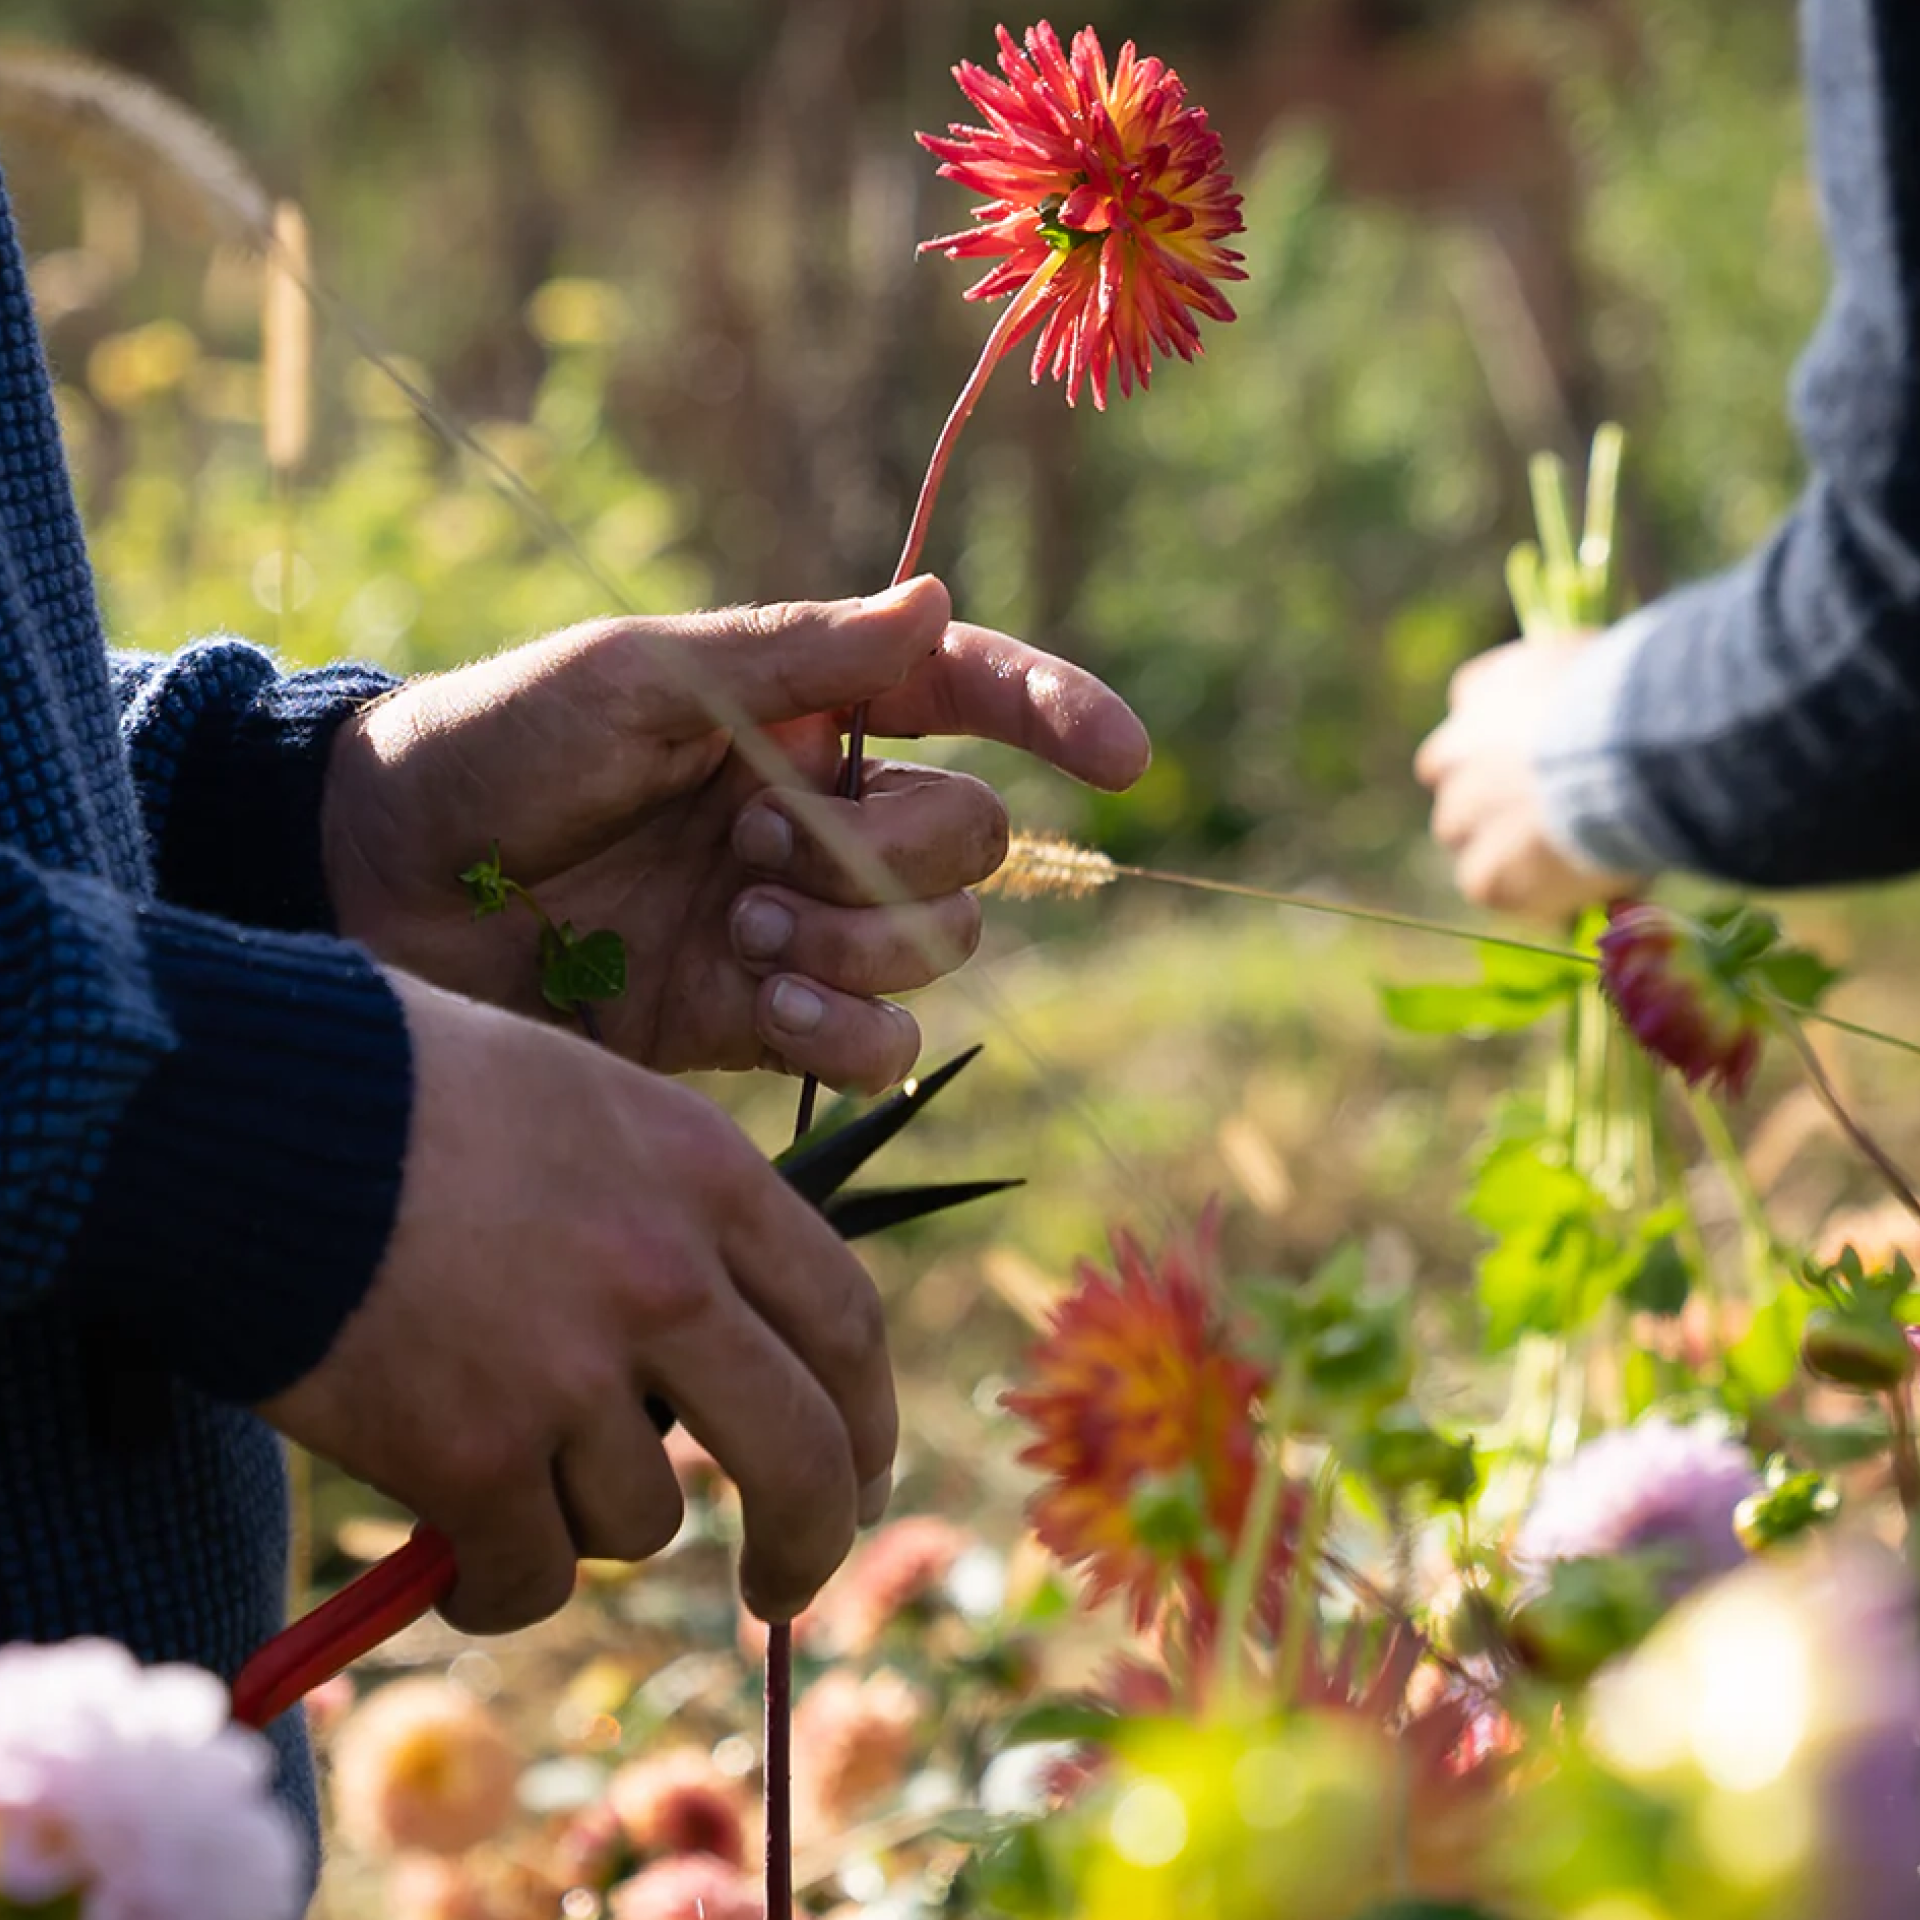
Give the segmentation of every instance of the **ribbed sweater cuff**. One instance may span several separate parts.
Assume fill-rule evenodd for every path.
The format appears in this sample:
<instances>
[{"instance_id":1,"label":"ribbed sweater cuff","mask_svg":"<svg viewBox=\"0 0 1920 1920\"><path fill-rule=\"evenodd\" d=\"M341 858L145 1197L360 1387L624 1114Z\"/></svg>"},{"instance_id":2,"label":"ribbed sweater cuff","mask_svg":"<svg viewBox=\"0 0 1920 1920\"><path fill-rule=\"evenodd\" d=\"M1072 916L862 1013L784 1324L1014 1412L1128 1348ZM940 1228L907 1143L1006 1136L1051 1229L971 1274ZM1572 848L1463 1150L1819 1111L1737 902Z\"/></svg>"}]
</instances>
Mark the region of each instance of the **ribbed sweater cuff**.
<instances>
[{"instance_id":1,"label":"ribbed sweater cuff","mask_svg":"<svg viewBox=\"0 0 1920 1920\"><path fill-rule=\"evenodd\" d=\"M270 935L161 906L141 912L152 980L178 1042L145 1079L124 1113L67 1264L76 1301L88 1315L152 1353L156 1363L219 1398L251 1405L294 1383L322 1359L343 1322L364 1297L391 1230L399 1196L411 1103L411 1052L402 1009L389 983L360 949L328 938Z\"/></svg>"},{"instance_id":2,"label":"ribbed sweater cuff","mask_svg":"<svg viewBox=\"0 0 1920 1920\"><path fill-rule=\"evenodd\" d=\"M330 930L336 925L322 866L321 820L328 756L339 727L363 706L398 684L394 677L371 667L343 664L267 680L249 704L232 713L215 706L192 728L175 775L157 858L160 896L256 926L293 931Z\"/></svg>"}]
</instances>

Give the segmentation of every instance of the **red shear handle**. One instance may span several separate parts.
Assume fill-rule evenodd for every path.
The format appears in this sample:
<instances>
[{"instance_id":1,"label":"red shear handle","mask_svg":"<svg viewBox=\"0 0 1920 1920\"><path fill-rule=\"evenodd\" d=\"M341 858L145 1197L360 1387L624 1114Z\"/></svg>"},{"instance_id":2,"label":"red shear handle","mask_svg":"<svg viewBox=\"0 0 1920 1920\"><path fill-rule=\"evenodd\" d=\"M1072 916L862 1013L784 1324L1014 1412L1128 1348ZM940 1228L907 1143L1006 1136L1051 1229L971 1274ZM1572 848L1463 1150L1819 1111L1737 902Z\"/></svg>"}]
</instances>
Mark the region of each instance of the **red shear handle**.
<instances>
[{"instance_id":1,"label":"red shear handle","mask_svg":"<svg viewBox=\"0 0 1920 1920\"><path fill-rule=\"evenodd\" d=\"M305 1694L431 1610L451 1590L457 1571L450 1543L436 1530L420 1524L406 1544L264 1644L243 1667L232 1687L232 1718L239 1724L261 1729L297 1704Z\"/></svg>"}]
</instances>

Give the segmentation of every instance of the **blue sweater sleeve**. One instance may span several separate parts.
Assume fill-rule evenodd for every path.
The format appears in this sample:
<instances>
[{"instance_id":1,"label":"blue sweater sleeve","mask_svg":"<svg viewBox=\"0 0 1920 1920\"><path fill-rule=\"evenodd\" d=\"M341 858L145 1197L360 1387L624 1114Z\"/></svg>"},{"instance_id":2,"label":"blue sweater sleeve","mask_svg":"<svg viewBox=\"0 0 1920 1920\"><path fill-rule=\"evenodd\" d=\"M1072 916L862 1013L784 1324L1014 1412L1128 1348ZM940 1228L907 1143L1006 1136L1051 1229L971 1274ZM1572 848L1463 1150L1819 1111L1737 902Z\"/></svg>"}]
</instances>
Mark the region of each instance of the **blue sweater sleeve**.
<instances>
[{"instance_id":1,"label":"blue sweater sleeve","mask_svg":"<svg viewBox=\"0 0 1920 1920\"><path fill-rule=\"evenodd\" d=\"M1798 373L1795 414L1815 475L1795 511L1762 551L1725 574L1665 598L1595 643L1574 667L1537 757L1550 828L1569 848L1602 867L1632 872L1681 867L1759 886L1828 885L1920 868L1920 492L1920 16L1907 0L1806 0L1802 23L1820 183L1837 277L1827 316Z\"/></svg>"},{"instance_id":2,"label":"blue sweater sleeve","mask_svg":"<svg viewBox=\"0 0 1920 1920\"><path fill-rule=\"evenodd\" d=\"M333 926L321 858L321 806L328 752L342 722L397 683L376 668L347 664L283 675L269 654L236 639L220 638L194 644L171 656L116 652L110 663L129 761L144 820L158 893L167 901L257 926L295 931Z\"/></svg>"},{"instance_id":3,"label":"blue sweater sleeve","mask_svg":"<svg viewBox=\"0 0 1920 1920\"><path fill-rule=\"evenodd\" d=\"M131 895L93 877L39 866L12 848L0 850L0 1304L18 1307L57 1297L217 1397L252 1403L291 1383L317 1362L369 1284L393 1222L406 1146L411 1087L405 1021L389 983L362 951L336 939L253 930Z\"/></svg>"}]
</instances>

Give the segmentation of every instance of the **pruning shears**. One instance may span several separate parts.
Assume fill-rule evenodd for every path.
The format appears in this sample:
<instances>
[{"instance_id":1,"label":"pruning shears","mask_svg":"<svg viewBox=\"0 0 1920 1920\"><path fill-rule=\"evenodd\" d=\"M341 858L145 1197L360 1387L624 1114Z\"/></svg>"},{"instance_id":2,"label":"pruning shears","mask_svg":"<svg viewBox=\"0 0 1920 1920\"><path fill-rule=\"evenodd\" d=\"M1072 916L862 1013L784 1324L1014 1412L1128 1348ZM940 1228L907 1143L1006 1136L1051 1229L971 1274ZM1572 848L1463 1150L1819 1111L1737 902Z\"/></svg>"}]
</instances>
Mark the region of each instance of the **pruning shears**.
<instances>
[{"instance_id":1,"label":"pruning shears","mask_svg":"<svg viewBox=\"0 0 1920 1920\"><path fill-rule=\"evenodd\" d=\"M407 1543L268 1641L245 1664L232 1687L233 1719L261 1729L297 1703L308 1692L431 1610L451 1590L458 1572L447 1537L423 1522L415 1527ZM849 1242L1017 1187L1019 1179L988 1180L842 1192L847 1182L977 1056L977 1045L923 1078L910 1080L883 1102L841 1127L814 1131L773 1161L785 1181ZM650 1395L646 1407L662 1433L675 1422L671 1407Z\"/></svg>"}]
</instances>

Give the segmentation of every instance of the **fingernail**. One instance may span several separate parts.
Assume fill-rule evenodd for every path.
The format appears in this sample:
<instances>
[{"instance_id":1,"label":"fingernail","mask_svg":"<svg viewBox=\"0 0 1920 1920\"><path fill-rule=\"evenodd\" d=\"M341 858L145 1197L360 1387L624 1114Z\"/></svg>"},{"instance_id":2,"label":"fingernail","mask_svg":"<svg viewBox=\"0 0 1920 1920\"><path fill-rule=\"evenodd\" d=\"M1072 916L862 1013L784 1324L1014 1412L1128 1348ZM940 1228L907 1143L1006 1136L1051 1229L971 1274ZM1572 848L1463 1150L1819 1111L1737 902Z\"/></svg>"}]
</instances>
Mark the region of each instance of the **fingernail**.
<instances>
[{"instance_id":1,"label":"fingernail","mask_svg":"<svg viewBox=\"0 0 1920 1920\"><path fill-rule=\"evenodd\" d=\"M862 603L863 609L874 612L883 612L902 606L919 594L934 576L922 574L881 592L865 598Z\"/></svg>"},{"instance_id":2,"label":"fingernail","mask_svg":"<svg viewBox=\"0 0 1920 1920\"><path fill-rule=\"evenodd\" d=\"M737 819L732 837L733 850L745 865L764 870L782 870L790 863L794 849L793 830L790 821L769 806L757 805L745 809Z\"/></svg>"},{"instance_id":3,"label":"fingernail","mask_svg":"<svg viewBox=\"0 0 1920 1920\"><path fill-rule=\"evenodd\" d=\"M773 1020L784 1030L795 1035L808 1035L817 1030L825 1017L826 1007L820 995L796 980L784 979L775 984L770 1003Z\"/></svg>"},{"instance_id":4,"label":"fingernail","mask_svg":"<svg viewBox=\"0 0 1920 1920\"><path fill-rule=\"evenodd\" d=\"M893 1485L892 1469L887 1469L864 1485L858 1494L857 1515L859 1525L864 1528L874 1527L884 1518L889 1504Z\"/></svg>"},{"instance_id":5,"label":"fingernail","mask_svg":"<svg viewBox=\"0 0 1920 1920\"><path fill-rule=\"evenodd\" d=\"M785 949L795 929L794 915L778 902L763 895L747 895L737 904L733 917L734 944L741 957L751 960L771 960Z\"/></svg>"}]
</instances>

